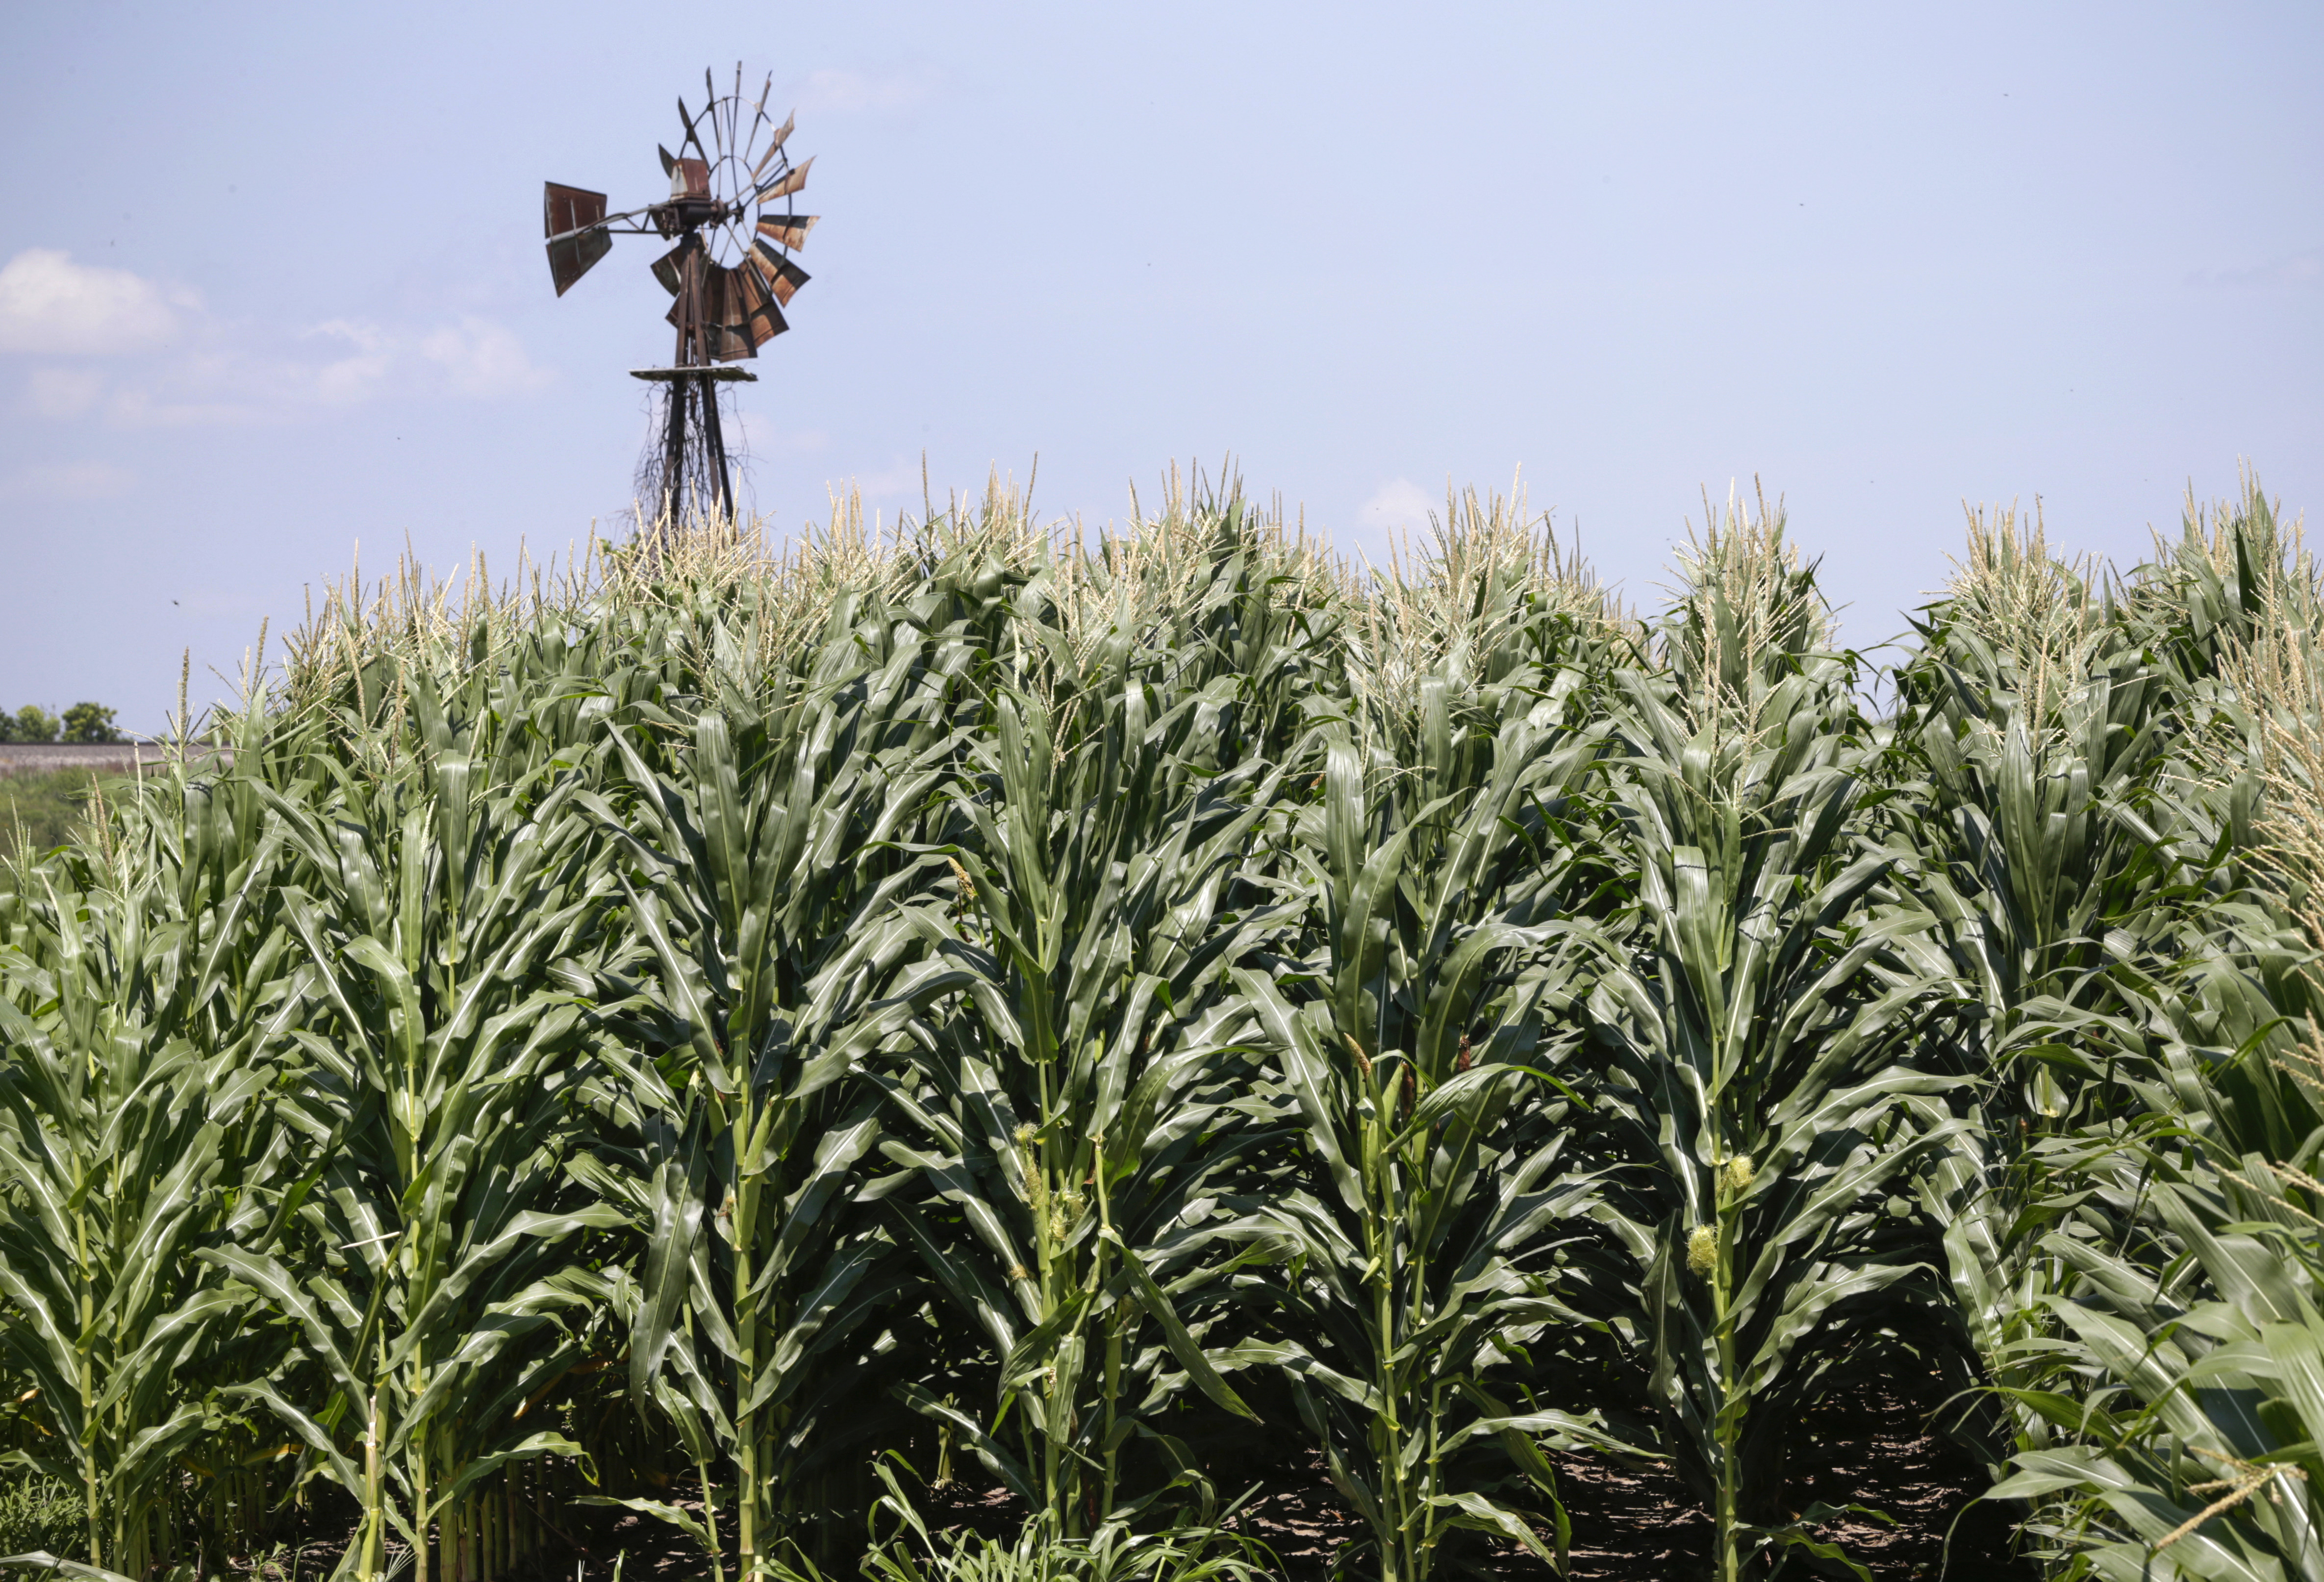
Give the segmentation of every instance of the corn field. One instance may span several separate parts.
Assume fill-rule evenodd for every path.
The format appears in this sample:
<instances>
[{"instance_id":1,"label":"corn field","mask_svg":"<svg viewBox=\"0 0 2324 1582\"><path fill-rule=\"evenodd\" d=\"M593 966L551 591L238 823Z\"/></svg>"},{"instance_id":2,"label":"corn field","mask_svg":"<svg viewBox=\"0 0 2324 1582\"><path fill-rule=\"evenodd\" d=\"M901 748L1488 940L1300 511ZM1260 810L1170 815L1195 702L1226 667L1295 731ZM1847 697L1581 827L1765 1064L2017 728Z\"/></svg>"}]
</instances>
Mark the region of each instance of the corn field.
<instances>
[{"instance_id":1,"label":"corn field","mask_svg":"<svg viewBox=\"0 0 2324 1582\"><path fill-rule=\"evenodd\" d=\"M306 1577L454 1582L564 1574L601 1506L667 1528L708 1578L1261 1577L1277 1573L1220 1449L1263 1430L1302 1443L1361 1531L1336 1566L1385 1582L1560 1569L1577 1538L1560 1472L1586 1459L1667 1469L1710 1516L1710 1577L1871 1574L1832 1534L1844 1512L1786 1494L1805 1413L1912 1367L1946 1379L1938 1428L1973 1456L2032 1576L2324 1580L2324 593L2298 533L2253 483L2127 570L2061 557L2013 510L1973 514L1955 574L1884 664L1840 647L1815 574L1764 498L1707 509L1661 612L1629 612L1515 501L1465 493L1385 568L1354 566L1234 491L1176 483L1127 530L1092 541L1039 526L999 486L883 536L850 506L790 549L715 528L549 573L341 584L189 745L59 846L0 869L0 1439L51 1539L5 1563L85 1577L221 1577L300 1542ZM1014 1539L945 1530L928 1493L968 1483L1008 1500Z\"/></svg>"}]
</instances>

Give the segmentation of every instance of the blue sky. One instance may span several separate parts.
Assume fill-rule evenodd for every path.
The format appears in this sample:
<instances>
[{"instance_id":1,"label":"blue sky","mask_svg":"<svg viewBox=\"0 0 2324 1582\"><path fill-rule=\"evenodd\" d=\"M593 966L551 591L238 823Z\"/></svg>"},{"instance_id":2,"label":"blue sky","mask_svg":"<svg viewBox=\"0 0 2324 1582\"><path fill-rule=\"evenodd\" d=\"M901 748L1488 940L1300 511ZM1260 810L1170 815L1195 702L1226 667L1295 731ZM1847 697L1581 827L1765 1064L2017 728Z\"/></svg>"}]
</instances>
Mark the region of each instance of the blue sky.
<instances>
[{"instance_id":1,"label":"blue sky","mask_svg":"<svg viewBox=\"0 0 2324 1582\"><path fill-rule=\"evenodd\" d=\"M563 299L553 297L538 232L544 178L645 202L665 188L654 153L708 67L773 78L823 222L799 260L814 274L742 398L752 499L779 532L824 518L828 489L855 482L884 518L918 508L922 455L939 490L1038 465L1042 511L1106 523L1176 458L1236 462L1350 550L1378 550L1453 482L1526 490L1636 601L1650 602L1703 491L1763 479L1865 645L1890 637L1958 546L1963 501L2042 501L2053 543L2135 560L2187 490L2224 493L2246 457L2291 510L2324 502L2324 10L2311 5L132 5L84 2L0 8L0 704L112 702L130 727L158 729L190 648L197 701L220 694L263 619L295 623L310 585L410 550L435 568L560 547L624 506L645 424L632 367L668 357L650 244L629 240Z\"/></svg>"}]
</instances>

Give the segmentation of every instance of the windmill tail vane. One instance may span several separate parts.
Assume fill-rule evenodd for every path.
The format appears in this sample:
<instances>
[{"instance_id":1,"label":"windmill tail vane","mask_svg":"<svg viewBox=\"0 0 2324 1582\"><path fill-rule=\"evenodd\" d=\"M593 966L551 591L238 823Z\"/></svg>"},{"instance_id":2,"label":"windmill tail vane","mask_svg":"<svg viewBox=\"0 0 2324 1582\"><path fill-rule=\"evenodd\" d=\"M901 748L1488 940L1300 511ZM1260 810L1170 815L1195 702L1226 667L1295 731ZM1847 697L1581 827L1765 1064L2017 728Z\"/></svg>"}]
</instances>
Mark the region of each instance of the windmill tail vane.
<instances>
[{"instance_id":1,"label":"windmill tail vane","mask_svg":"<svg viewBox=\"0 0 2324 1582\"><path fill-rule=\"evenodd\" d=\"M680 97L678 151L657 149L670 188L668 198L639 208L610 213L604 193L553 182L546 183L544 223L551 280L560 298L610 251L615 235L653 235L674 244L652 262L651 271L673 299L665 318L677 334L670 363L631 372L657 389L655 420L636 477L637 499L656 511L650 533L672 532L685 515L731 520L736 511L719 388L758 377L736 363L756 358L759 346L789 328L782 310L810 277L793 261L818 218L798 211L813 159L793 162L788 150L793 118L776 127L765 110L771 74L754 102L745 100L739 64L732 90L722 95L706 71L703 107L691 112Z\"/></svg>"}]
</instances>

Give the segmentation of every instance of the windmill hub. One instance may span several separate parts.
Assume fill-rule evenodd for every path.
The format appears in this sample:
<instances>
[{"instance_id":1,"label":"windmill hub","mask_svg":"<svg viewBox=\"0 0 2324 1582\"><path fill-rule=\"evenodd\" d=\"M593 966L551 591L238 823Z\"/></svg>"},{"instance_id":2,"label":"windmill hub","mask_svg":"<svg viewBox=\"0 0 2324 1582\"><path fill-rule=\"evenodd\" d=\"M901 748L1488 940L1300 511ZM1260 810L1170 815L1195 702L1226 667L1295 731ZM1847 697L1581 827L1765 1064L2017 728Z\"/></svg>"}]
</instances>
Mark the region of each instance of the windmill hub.
<instances>
[{"instance_id":1,"label":"windmill hub","mask_svg":"<svg viewBox=\"0 0 2324 1582\"><path fill-rule=\"evenodd\" d=\"M604 194L551 182L545 187L545 228L553 282L559 297L610 250L614 235L653 235L678 244L652 263L652 272L674 299L666 318L677 330L676 355L668 369L637 371L668 391L659 439L641 470L641 499L658 502L657 530L672 530L685 509L733 517L732 486L715 386L749 374L717 365L756 357L759 346L788 328L781 310L810 277L792 261L818 216L796 213L795 197L805 186L812 159L793 165L785 148L793 121L774 129L764 109L771 75L754 105L742 99L739 65L733 92L721 96L706 72L706 103L697 115L678 101L684 133L678 153L658 150L670 186L668 200L611 215Z\"/></svg>"},{"instance_id":2,"label":"windmill hub","mask_svg":"<svg viewBox=\"0 0 2324 1582\"><path fill-rule=\"evenodd\" d=\"M674 237L685 232L725 220L732 212L724 203L711 199L687 198L656 206L649 210L658 232L665 237Z\"/></svg>"}]
</instances>

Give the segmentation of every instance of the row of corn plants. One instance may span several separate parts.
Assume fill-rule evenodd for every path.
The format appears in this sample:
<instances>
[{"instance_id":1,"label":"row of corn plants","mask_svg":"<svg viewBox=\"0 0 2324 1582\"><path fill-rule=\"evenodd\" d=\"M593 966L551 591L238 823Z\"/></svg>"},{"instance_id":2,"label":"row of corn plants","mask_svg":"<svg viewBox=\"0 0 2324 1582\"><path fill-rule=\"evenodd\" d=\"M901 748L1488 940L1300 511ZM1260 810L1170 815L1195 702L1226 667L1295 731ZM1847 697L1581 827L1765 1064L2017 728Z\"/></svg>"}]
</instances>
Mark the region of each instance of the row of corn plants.
<instances>
[{"instance_id":1,"label":"row of corn plants","mask_svg":"<svg viewBox=\"0 0 2324 1582\"><path fill-rule=\"evenodd\" d=\"M10 1462L76 1504L72 1541L14 1561L107 1577L216 1574L289 1532L324 1541L338 1576L471 1582L553 1564L600 1504L669 1525L710 1574L1261 1576L1235 1441L1262 1432L1306 1445L1363 1532L1339 1563L1396 1582L1493 1564L1562 1568L1573 1538L1558 1467L1577 1454L1669 1466L1711 1516L1709 1577L1864 1568L1785 1485L1805 1414L1902 1367L1941 1370L1959 1389L1938 1425L1982 1459L2034 1565L2063 1576L2323 1577L2324 1052L2312 961L2324 942L2324 600L2293 529L2253 485L2129 573L2060 558L2011 511L1974 516L1960 570L1886 670L1840 646L1815 576L1764 499L1708 510L1661 612L1629 614L1510 501L1455 496L1429 539L1360 573L1239 495L1171 484L1157 513L1093 544L1041 529L999 487L883 538L850 509L786 552L716 528L512 583L349 579L176 763L110 797L82 835L0 876L0 1342ZM918 1481L963 1475L1006 1493L1026 1522L1013 1547L932 1530Z\"/></svg>"}]
</instances>

